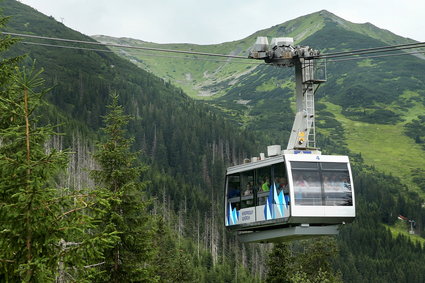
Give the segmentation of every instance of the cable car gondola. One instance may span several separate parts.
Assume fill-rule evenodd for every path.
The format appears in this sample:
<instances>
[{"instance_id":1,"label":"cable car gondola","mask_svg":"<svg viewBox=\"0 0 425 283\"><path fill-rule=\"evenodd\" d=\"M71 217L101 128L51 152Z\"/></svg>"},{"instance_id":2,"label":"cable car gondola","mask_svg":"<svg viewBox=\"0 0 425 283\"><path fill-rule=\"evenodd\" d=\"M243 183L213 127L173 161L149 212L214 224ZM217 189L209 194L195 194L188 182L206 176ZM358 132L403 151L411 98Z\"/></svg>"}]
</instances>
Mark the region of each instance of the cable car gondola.
<instances>
[{"instance_id":1,"label":"cable car gondola","mask_svg":"<svg viewBox=\"0 0 425 283\"><path fill-rule=\"evenodd\" d=\"M292 46L293 40L289 38L277 38L272 40L272 45L269 50L267 38L259 37L251 52L250 58L263 59L268 63L280 66L295 66L296 80L297 111L287 149L282 151L278 145L268 146L268 158L261 154L260 161L256 157L242 164L227 168L225 187L225 225L228 230L237 232L241 242L275 242L337 234L341 224L352 222L355 217L355 202L353 182L348 156L322 155L315 145L314 92L327 78L318 78L318 73L326 74L326 70L315 65L315 57L320 53L308 47Z\"/></svg>"},{"instance_id":2,"label":"cable car gondola","mask_svg":"<svg viewBox=\"0 0 425 283\"><path fill-rule=\"evenodd\" d=\"M313 152L309 154L303 153L280 154L260 160L227 168L226 183L225 212L225 225L229 230L238 231L241 240L247 242L263 242L289 240L315 236L337 234L339 225L353 221L355 214L354 189L348 156L339 156L323 155Z\"/></svg>"}]
</instances>

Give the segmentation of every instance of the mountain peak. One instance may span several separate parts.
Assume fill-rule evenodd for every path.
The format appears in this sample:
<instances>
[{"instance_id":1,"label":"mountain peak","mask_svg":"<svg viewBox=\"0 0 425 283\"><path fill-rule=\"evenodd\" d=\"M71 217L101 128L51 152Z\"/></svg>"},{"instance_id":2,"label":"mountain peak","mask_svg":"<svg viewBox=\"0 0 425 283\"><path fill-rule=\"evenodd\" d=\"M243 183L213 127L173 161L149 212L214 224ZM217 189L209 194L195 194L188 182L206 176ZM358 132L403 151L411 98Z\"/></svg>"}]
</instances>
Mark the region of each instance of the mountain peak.
<instances>
[{"instance_id":1,"label":"mountain peak","mask_svg":"<svg viewBox=\"0 0 425 283\"><path fill-rule=\"evenodd\" d=\"M332 21L343 26L346 26L346 28L348 24L350 24L352 23L348 21L326 10L322 10L318 12L317 12L323 19L327 19Z\"/></svg>"},{"instance_id":2,"label":"mountain peak","mask_svg":"<svg viewBox=\"0 0 425 283\"><path fill-rule=\"evenodd\" d=\"M331 12L330 12L326 10L322 10L317 12L315 12L326 18L341 18L337 16Z\"/></svg>"},{"instance_id":3,"label":"mountain peak","mask_svg":"<svg viewBox=\"0 0 425 283\"><path fill-rule=\"evenodd\" d=\"M354 23L347 20L338 16L333 13L326 10L320 10L320 11L309 14L295 19L282 24L283 25L291 24L291 22L309 22L310 24L308 26L304 25L301 27L305 29L310 29L310 32L305 35L310 35L321 28L328 23L334 23L344 29L348 31L356 32L383 42L387 44L400 44L409 43L413 42L413 40L406 38L401 37L387 30L378 27L369 22L363 23ZM302 36L301 39L305 38L307 36Z\"/></svg>"}]
</instances>

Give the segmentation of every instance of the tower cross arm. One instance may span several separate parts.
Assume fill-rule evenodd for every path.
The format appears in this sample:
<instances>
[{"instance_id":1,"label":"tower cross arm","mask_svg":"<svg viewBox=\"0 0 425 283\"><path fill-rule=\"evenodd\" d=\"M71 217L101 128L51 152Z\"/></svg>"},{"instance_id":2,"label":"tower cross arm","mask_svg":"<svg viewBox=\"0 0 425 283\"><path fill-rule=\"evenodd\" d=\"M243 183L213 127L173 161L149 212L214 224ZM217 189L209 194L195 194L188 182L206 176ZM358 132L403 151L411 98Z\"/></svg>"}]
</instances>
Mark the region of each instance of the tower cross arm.
<instances>
[{"instance_id":1,"label":"tower cross arm","mask_svg":"<svg viewBox=\"0 0 425 283\"><path fill-rule=\"evenodd\" d=\"M315 119L314 94L320 84L326 81L326 65L319 67L315 58L320 54L320 51L306 46L294 46L292 38L283 37L272 39L270 46L266 37L259 37L249 53L249 58L264 60L266 63L282 67L295 67L296 95L296 113L287 148L289 150L295 150L316 149Z\"/></svg>"}]
</instances>

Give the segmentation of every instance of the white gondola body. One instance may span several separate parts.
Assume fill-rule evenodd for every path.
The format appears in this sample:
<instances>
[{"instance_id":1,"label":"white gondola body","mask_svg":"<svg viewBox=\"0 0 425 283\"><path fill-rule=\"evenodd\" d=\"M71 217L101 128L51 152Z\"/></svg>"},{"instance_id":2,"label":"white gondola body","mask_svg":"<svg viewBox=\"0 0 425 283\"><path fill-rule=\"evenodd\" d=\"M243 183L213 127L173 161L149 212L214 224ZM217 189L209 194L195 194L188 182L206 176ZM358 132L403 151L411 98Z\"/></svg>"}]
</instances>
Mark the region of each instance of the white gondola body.
<instances>
[{"instance_id":1,"label":"white gondola body","mask_svg":"<svg viewBox=\"0 0 425 283\"><path fill-rule=\"evenodd\" d=\"M309 227L323 227L333 225L339 225L353 221L355 217L355 199L353 183L349 160L347 156L334 156L314 154L283 154L262 160L230 167L227 169L225 193L225 213L226 217L225 224L228 229L244 233L289 228L303 225ZM262 177L259 172L266 174L270 172L266 178L270 179L269 186L269 191L262 191L258 183ZM278 176L284 176L287 180L286 190L280 189L277 183ZM244 194L243 187L248 183L257 183L251 194ZM266 243L269 239L263 239Z\"/></svg>"}]
</instances>

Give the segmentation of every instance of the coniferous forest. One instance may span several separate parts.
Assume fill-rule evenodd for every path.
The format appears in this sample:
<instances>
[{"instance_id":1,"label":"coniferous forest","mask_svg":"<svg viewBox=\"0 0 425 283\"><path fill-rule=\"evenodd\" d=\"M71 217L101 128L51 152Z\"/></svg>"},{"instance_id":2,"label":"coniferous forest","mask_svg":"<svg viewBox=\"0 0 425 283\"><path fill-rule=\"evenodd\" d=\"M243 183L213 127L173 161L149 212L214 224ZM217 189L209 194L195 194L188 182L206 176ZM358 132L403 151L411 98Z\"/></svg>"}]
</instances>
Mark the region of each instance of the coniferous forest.
<instances>
[{"instance_id":1,"label":"coniferous forest","mask_svg":"<svg viewBox=\"0 0 425 283\"><path fill-rule=\"evenodd\" d=\"M241 129L230 115L225 115L215 107L192 99L171 83L141 69L109 51L71 50L29 45L14 37L2 34L0 42L0 282L425 282L425 258L424 241L414 241L403 234L393 234L389 227L408 225L397 220L398 214L416 220L416 230L422 240L425 236L425 212L423 196L408 189L400 179L366 164L360 154L352 153L344 143L344 133L337 136L322 134L317 137L325 154L350 154L356 192L357 217L353 223L345 225L338 236L274 244L243 244L224 228L223 193L225 169L260 151L271 140L270 136L257 134L260 128L249 131ZM93 40L16 1L2 1L1 31L18 32L91 41ZM330 128L342 129L339 121L320 104L317 109ZM421 120L414 120L405 127L421 128ZM418 170L417 179L419 184L423 178Z\"/></svg>"}]
</instances>

